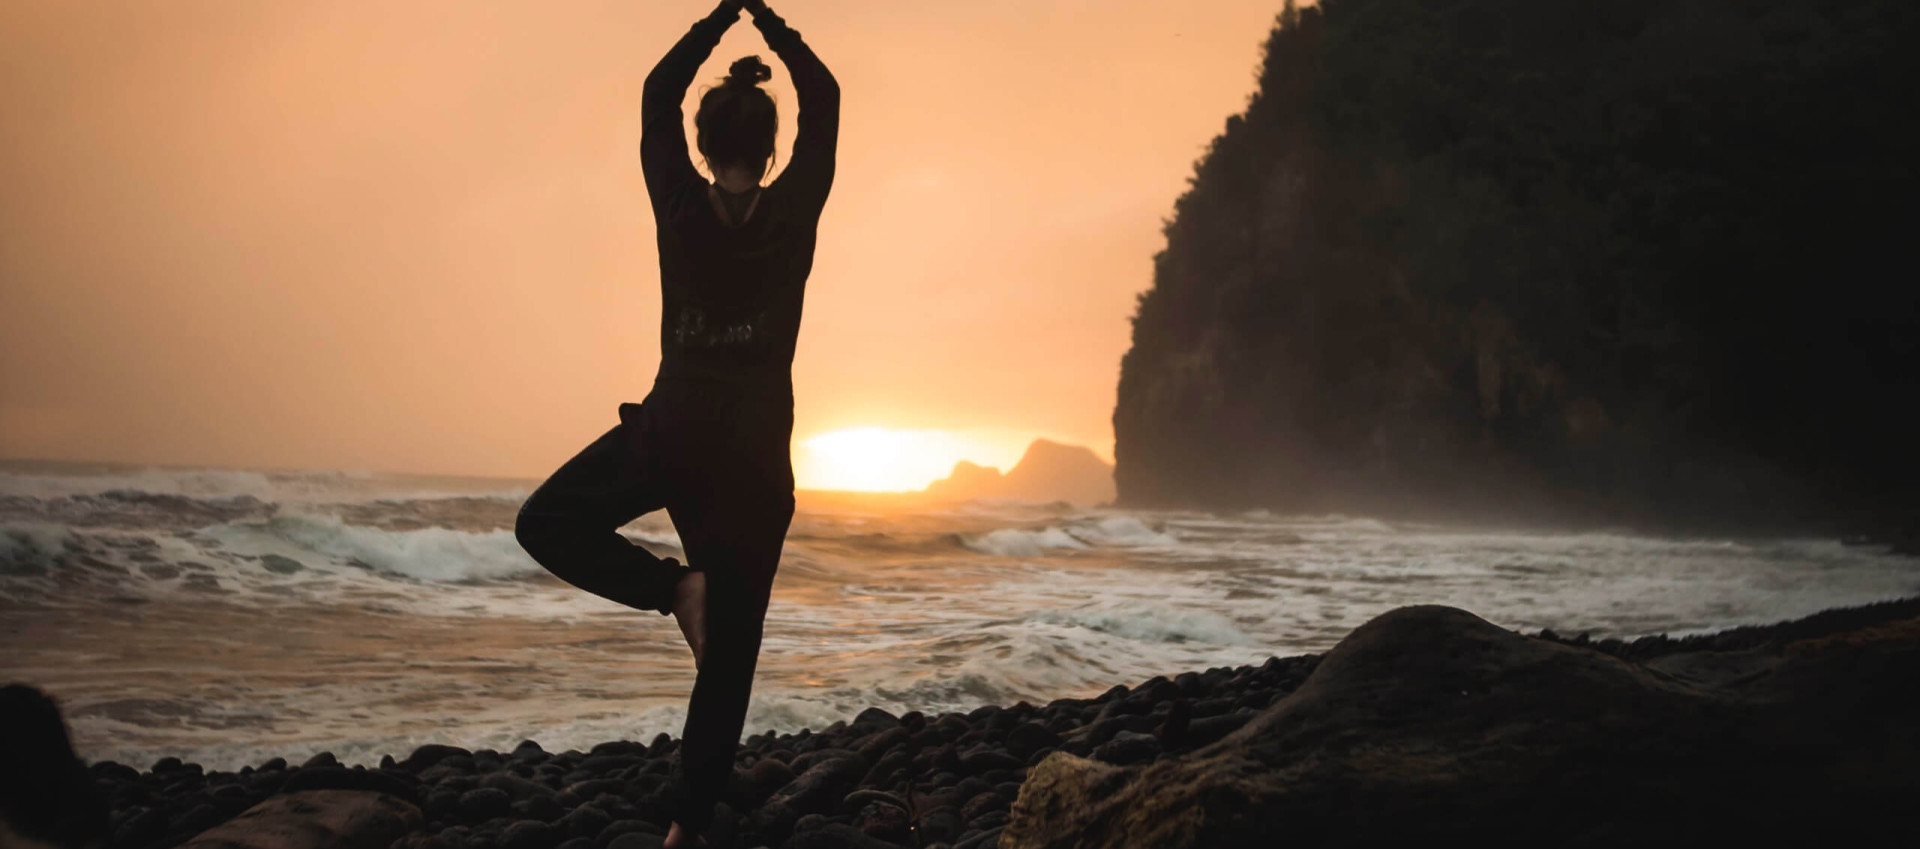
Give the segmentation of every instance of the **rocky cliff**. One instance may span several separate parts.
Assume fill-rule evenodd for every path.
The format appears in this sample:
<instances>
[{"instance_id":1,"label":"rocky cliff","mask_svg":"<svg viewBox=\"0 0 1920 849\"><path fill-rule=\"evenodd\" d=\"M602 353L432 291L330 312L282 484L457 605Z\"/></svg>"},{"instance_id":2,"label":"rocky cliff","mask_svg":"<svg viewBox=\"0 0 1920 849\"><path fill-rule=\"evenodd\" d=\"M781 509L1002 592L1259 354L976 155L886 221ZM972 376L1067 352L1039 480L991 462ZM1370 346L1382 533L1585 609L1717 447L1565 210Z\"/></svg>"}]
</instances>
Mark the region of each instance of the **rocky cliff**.
<instances>
[{"instance_id":1,"label":"rocky cliff","mask_svg":"<svg viewBox=\"0 0 1920 849\"><path fill-rule=\"evenodd\" d=\"M1212 143L1168 224L1152 287L1140 296L1114 410L1119 503L1626 519L1822 522L1845 511L1909 511L1920 502L1920 450L1909 410L1920 391L1920 294L1904 244L1915 226L1917 125L1904 115L1920 97L1920 10L1900 0L1609 0L1326 0L1312 9L1285 8L1267 42L1258 91Z\"/></svg>"}]
</instances>

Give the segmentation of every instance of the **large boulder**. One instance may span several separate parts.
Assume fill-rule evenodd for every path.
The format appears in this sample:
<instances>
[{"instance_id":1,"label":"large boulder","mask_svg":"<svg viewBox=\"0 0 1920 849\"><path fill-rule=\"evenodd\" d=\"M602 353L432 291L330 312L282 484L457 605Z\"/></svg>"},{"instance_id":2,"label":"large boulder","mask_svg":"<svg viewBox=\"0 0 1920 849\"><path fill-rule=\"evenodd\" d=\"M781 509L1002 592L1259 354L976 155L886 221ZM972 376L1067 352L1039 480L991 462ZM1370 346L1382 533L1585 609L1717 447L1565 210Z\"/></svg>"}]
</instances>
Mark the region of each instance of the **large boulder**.
<instances>
[{"instance_id":1,"label":"large boulder","mask_svg":"<svg viewBox=\"0 0 1920 849\"><path fill-rule=\"evenodd\" d=\"M1180 757L1121 767L1057 752L1034 766L998 842L1002 849L1245 847L1278 845L1371 845L1438 838L1560 845L1712 845L1731 839L1819 841L1920 832L1914 821L1896 814L1920 787L1913 703L1920 684L1920 619L1902 619L1839 633L1728 652L1686 652L1635 663L1596 650L1515 634L1455 608L1425 606L1396 609L1365 624L1336 646L1301 687L1222 739Z\"/></svg>"},{"instance_id":2,"label":"large boulder","mask_svg":"<svg viewBox=\"0 0 1920 849\"><path fill-rule=\"evenodd\" d=\"M275 796L182 844L181 849L388 849L395 840L421 827L422 813L415 805L386 794L361 790L326 789L305 791Z\"/></svg>"}]
</instances>

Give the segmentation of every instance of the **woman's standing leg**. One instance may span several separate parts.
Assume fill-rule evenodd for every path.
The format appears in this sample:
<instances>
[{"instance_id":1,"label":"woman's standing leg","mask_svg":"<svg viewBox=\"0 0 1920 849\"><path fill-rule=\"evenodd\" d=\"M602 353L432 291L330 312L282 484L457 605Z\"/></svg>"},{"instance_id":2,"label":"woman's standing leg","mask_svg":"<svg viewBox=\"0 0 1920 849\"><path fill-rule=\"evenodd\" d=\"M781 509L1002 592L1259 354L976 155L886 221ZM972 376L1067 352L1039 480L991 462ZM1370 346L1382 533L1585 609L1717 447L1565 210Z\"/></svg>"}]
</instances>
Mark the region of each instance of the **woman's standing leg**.
<instances>
[{"instance_id":1,"label":"woman's standing leg","mask_svg":"<svg viewBox=\"0 0 1920 849\"><path fill-rule=\"evenodd\" d=\"M665 507L668 497L643 416L629 415L630 405L623 407L623 421L573 457L542 484L523 504L516 522L516 539L537 562L567 583L626 606L667 614L671 612L675 587L690 570L672 557L662 558L622 536L617 530L642 514Z\"/></svg>"},{"instance_id":2,"label":"woman's standing leg","mask_svg":"<svg viewBox=\"0 0 1920 849\"><path fill-rule=\"evenodd\" d=\"M772 585L795 506L790 452L791 398L742 398L716 402L711 427L689 426L688 450L672 452L668 477L676 481L676 496L668 508L691 564L706 575L706 642L704 659L697 672L682 736L680 766L674 777L675 822L697 834L709 828L714 806L730 777L751 694Z\"/></svg>"},{"instance_id":3,"label":"woman's standing leg","mask_svg":"<svg viewBox=\"0 0 1920 849\"><path fill-rule=\"evenodd\" d=\"M772 491L674 512L689 559L706 574L707 607L705 657L696 675L683 731L679 774L675 777L679 793L677 822L698 834L708 829L714 805L730 780L736 748L743 732L774 577L794 508L793 493Z\"/></svg>"}]
</instances>

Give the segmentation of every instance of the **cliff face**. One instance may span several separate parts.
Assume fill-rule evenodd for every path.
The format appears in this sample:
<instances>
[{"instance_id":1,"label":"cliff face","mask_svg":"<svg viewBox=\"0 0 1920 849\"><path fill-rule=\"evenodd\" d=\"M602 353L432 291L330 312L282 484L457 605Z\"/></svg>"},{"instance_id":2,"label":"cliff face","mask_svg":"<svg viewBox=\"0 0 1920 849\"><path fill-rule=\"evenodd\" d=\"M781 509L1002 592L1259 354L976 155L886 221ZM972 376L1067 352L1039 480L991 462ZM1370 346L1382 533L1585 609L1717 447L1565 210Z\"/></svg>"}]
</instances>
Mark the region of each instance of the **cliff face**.
<instances>
[{"instance_id":1,"label":"cliff face","mask_svg":"<svg viewBox=\"0 0 1920 849\"><path fill-rule=\"evenodd\" d=\"M1912 408L1920 384L1920 301L1905 244L1914 227L1916 126L1905 115L1920 98L1919 12L1901 0L1608 0L1326 0L1317 8L1284 11L1269 39L1258 92L1213 142L1168 225L1152 288L1140 296L1113 417L1121 504L1712 520L1813 520L1839 510L1920 504Z\"/></svg>"}]
</instances>

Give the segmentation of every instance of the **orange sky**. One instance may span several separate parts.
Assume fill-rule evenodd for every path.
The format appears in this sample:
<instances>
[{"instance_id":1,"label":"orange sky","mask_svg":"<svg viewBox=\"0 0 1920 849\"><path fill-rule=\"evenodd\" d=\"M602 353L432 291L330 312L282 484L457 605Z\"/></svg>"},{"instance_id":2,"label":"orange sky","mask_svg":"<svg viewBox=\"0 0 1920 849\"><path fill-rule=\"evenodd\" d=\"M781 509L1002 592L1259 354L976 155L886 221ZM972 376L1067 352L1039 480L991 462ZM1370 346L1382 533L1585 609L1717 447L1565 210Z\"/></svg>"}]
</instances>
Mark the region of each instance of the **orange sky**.
<instances>
[{"instance_id":1,"label":"orange sky","mask_svg":"<svg viewBox=\"0 0 1920 849\"><path fill-rule=\"evenodd\" d=\"M542 476L615 422L616 403L643 397L658 363L658 261L637 157L639 88L649 68L710 2L279 2L180 0L116 3L13 0L0 5L0 456L179 464ZM1110 414L1135 294L1148 286L1162 226L1204 146L1253 89L1258 52L1280 0L790 0L775 5L840 78L844 104L836 185L824 217L794 368L797 442L849 427L949 430L971 439L973 459L1005 466L1034 436L1087 445L1111 459ZM712 56L694 92L747 52L768 58L782 111L781 163L791 142L793 94L783 69L744 16Z\"/></svg>"}]
</instances>

